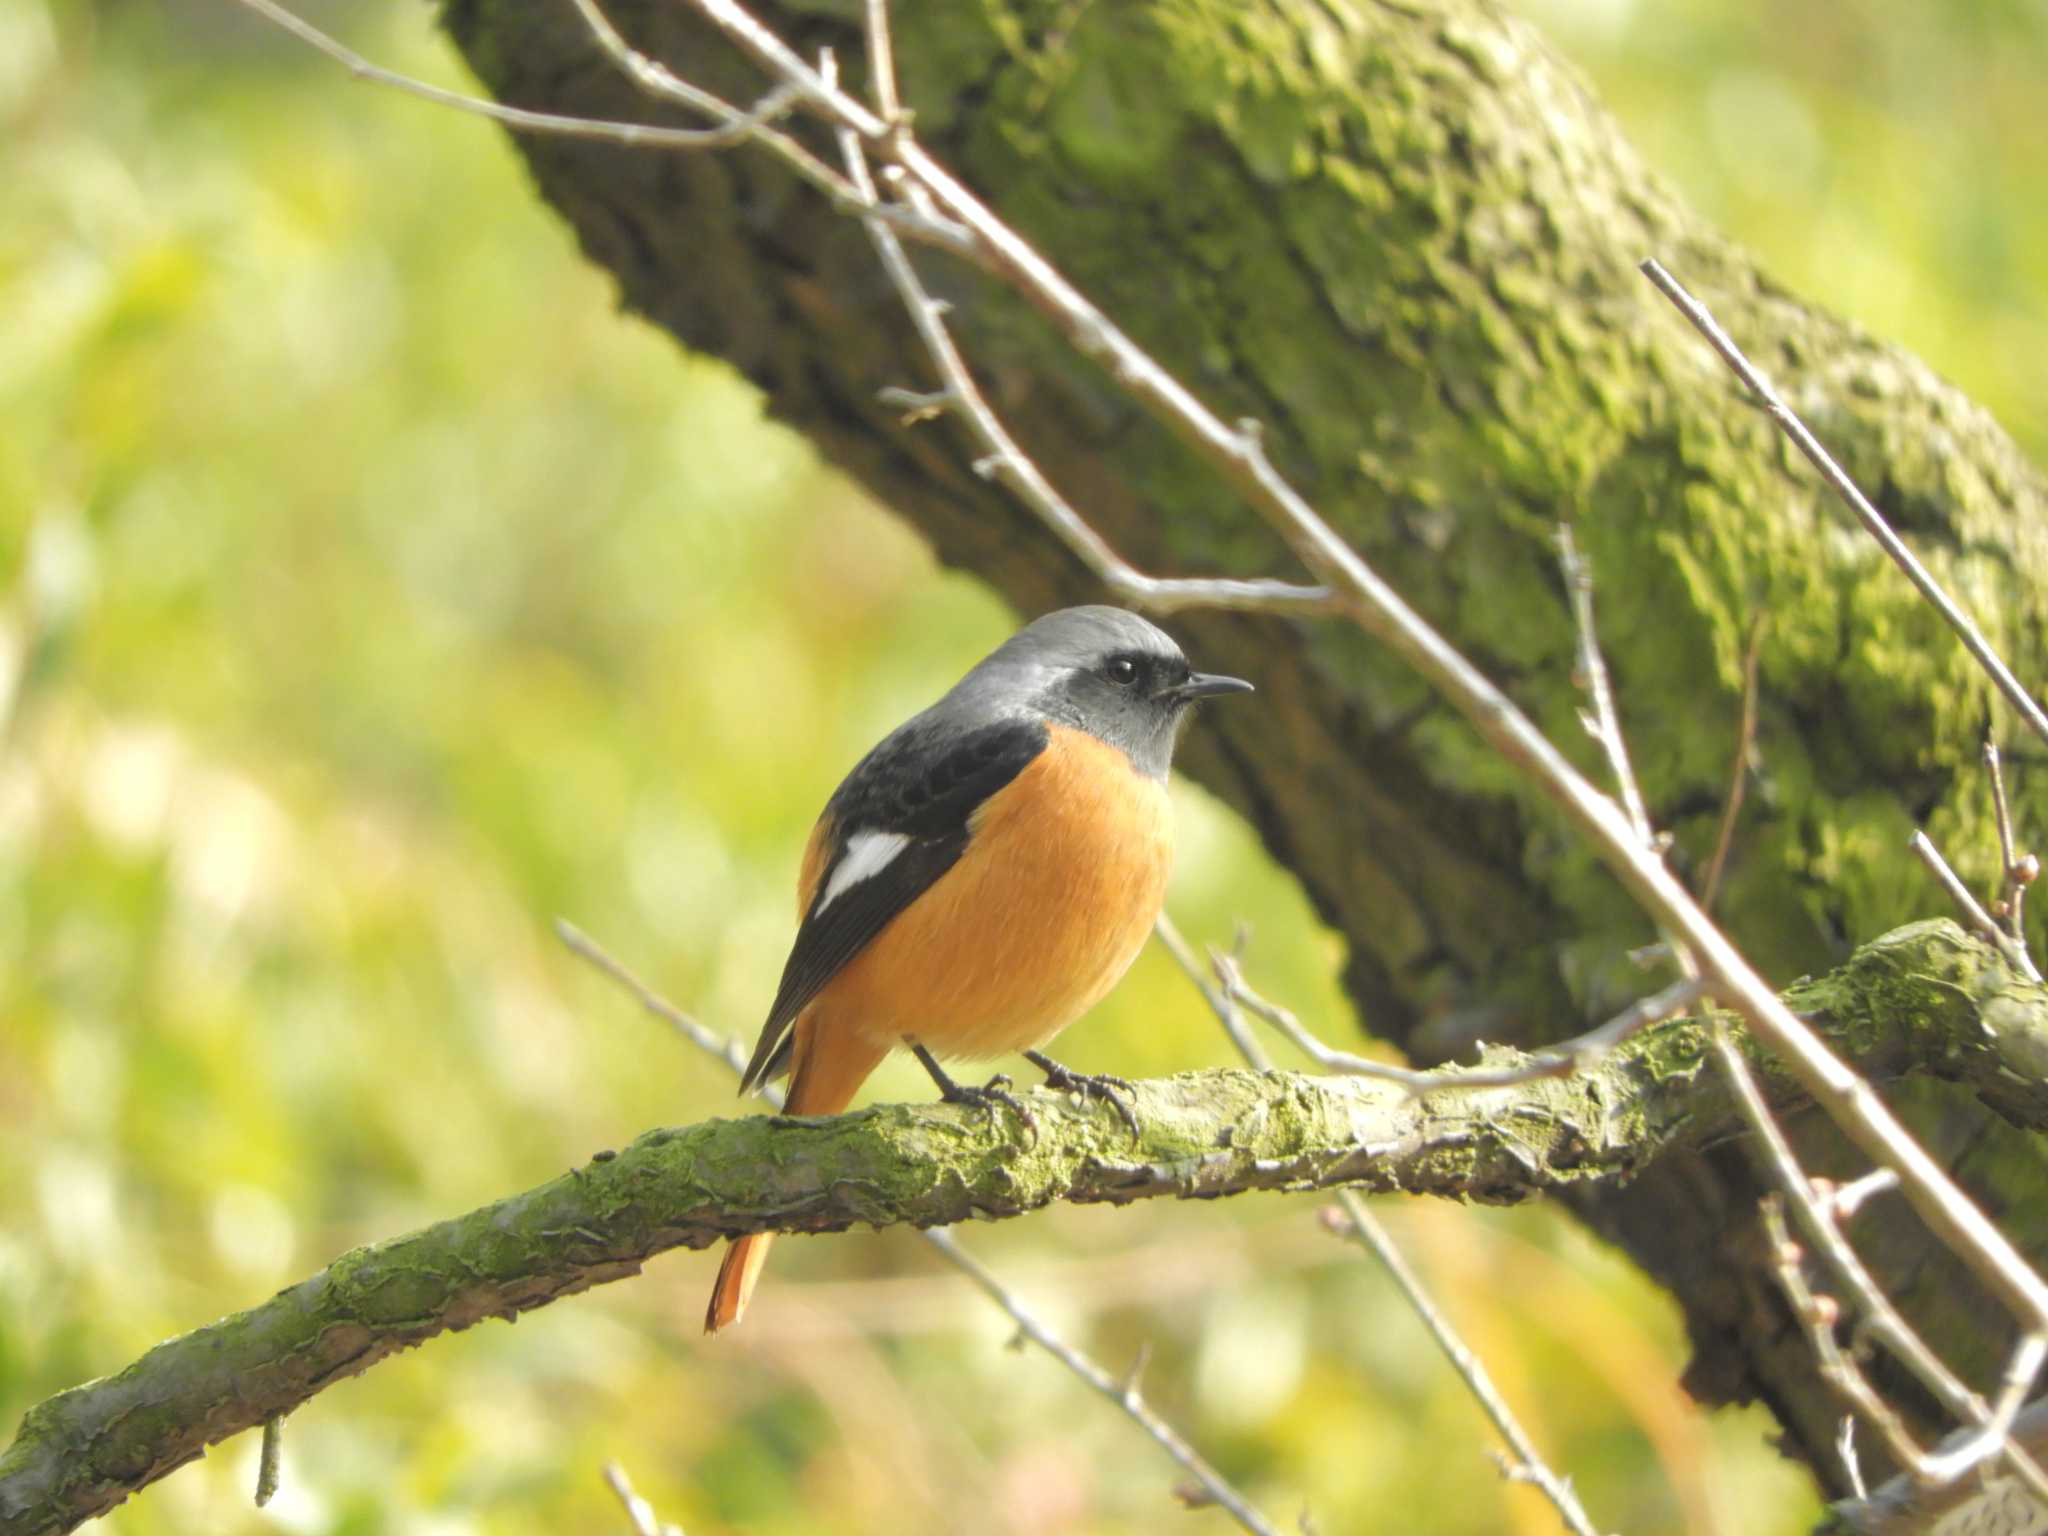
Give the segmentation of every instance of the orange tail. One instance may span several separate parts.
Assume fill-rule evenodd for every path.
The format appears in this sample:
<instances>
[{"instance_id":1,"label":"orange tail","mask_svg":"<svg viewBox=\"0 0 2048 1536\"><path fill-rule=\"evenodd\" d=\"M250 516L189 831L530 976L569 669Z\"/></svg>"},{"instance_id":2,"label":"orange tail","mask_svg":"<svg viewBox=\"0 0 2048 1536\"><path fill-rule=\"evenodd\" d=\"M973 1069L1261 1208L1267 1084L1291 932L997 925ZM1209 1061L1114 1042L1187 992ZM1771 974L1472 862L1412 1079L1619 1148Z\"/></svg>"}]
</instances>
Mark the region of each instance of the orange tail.
<instances>
[{"instance_id":1,"label":"orange tail","mask_svg":"<svg viewBox=\"0 0 2048 1536\"><path fill-rule=\"evenodd\" d=\"M759 1233L735 1239L728 1249L721 1264L705 1316L704 1331L712 1335L740 1319L748 1304L771 1245L773 1234Z\"/></svg>"},{"instance_id":2,"label":"orange tail","mask_svg":"<svg viewBox=\"0 0 2048 1536\"><path fill-rule=\"evenodd\" d=\"M797 1021L791 1085L784 1113L799 1115L827 1115L841 1112L887 1051L846 1032L835 1032L820 1040L815 1037L815 1008ZM775 1235L764 1231L735 1239L723 1258L705 1315L704 1331L711 1335L740 1320L746 1310Z\"/></svg>"}]
</instances>

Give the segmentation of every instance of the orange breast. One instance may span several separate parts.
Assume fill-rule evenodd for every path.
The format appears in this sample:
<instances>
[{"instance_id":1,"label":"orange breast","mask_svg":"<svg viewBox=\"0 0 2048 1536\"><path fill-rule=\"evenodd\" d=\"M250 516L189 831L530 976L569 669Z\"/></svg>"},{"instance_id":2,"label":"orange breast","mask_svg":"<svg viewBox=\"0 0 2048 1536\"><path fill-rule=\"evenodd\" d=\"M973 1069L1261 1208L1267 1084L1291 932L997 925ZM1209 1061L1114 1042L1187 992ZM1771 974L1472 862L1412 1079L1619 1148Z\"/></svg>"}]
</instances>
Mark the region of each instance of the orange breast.
<instances>
[{"instance_id":1,"label":"orange breast","mask_svg":"<svg viewBox=\"0 0 2048 1536\"><path fill-rule=\"evenodd\" d=\"M908 1035L942 1056L984 1057L1037 1047L1103 998L1136 957L1161 909L1172 861L1171 809L1164 785L1137 772L1123 753L1084 733L1055 726L1047 750L975 813L972 842L960 860L827 985L815 1006L821 1027L892 1045Z\"/></svg>"}]
</instances>

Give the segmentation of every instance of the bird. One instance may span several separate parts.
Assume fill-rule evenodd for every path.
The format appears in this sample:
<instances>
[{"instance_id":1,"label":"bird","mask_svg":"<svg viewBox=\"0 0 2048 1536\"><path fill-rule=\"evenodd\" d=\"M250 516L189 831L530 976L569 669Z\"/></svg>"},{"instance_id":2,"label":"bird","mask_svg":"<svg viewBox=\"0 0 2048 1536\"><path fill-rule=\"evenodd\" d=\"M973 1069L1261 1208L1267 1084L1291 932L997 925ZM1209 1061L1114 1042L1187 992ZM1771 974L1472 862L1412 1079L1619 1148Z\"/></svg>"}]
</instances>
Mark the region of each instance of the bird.
<instances>
[{"instance_id":1,"label":"bird","mask_svg":"<svg viewBox=\"0 0 2048 1536\"><path fill-rule=\"evenodd\" d=\"M1116 1094L1123 1080L1070 1072L1039 1049L1103 998L1137 958L1162 908L1173 855L1172 812L1165 784L1178 737L1197 700L1253 690L1243 679L1195 672L1177 644L1150 621L1116 606L1088 605L1053 611L1027 624L972 668L941 699L885 736L837 786L809 836L798 875L799 928L740 1088L744 1095L787 1073L786 1115L838 1114L892 1049L907 1045L951 1103L1005 1104L1030 1121L1000 1075L982 1088L957 1084L936 1058L984 1059L1020 1051L1057 1088L1109 1097L1136 1134L1136 1116ZM704 1319L707 1334L736 1323L747 1309L774 1234L738 1237L724 1255Z\"/></svg>"}]
</instances>

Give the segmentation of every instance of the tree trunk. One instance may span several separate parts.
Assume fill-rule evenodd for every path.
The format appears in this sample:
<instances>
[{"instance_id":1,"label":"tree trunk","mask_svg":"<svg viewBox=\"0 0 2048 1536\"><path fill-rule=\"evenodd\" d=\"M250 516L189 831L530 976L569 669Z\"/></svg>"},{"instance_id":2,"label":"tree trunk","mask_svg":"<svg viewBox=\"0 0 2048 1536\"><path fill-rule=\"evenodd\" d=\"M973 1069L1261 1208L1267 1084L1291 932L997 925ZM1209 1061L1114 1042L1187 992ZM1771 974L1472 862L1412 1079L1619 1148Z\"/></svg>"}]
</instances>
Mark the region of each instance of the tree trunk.
<instances>
[{"instance_id":1,"label":"tree trunk","mask_svg":"<svg viewBox=\"0 0 2048 1536\"><path fill-rule=\"evenodd\" d=\"M1990 688L1955 642L1634 270L1654 254L1704 297L2028 680L2043 675L2041 481L1990 419L1913 359L1784 292L1689 212L1636 156L1578 77L1529 26L1479 1L950 5L904 0L895 8L898 66L920 138L1222 415L1257 417L1276 461L1333 524L1592 772L1553 529L1569 519L1596 573L1601 631L1644 790L1682 873L1705 864L1729 786L1747 631L1761 618L1759 772L1740 826L1718 911L1757 964L1781 982L1839 961L1851 943L1940 906L1904 843L1922 825L1978 884L1996 864L1977 749L1995 717ZM1402 666L1342 625L1195 613L1174 620L1193 652L1258 680L1258 708L1219 713L1187 744L1185 767L1242 811L1351 946L1346 981L1368 1028L1426 1062L1605 1013L1646 986L1626 952L1654 937L1644 919L1549 810ZM556 140L521 140L539 186L635 310L753 379L773 411L1026 613L1101 593L1007 492L976 477L953 425L904 428L876 392L934 381L861 229L758 152L672 155ZM1283 550L1225 488L1006 293L953 262L920 255L995 403L1037 461L1131 561L1156 574L1295 574ZM1766 1400L1826 1484L1842 1481L1831 1444L1840 1413L1755 1255L1761 1174L1738 1145L1668 1156L1626 1188L1586 1191L1573 1204L1680 1299L1696 1346L1687 1385L1709 1402ZM445 21L487 86L505 102L579 115L666 121L590 44L569 7L451 0ZM1939 1348L1988 1388L2010 1328L1897 1202L1880 1202L1857 1233ZM1903 1096L1916 1127L1998 1217L2048 1209L2040 1145L1960 1093L1930 1085ZM679 6L620 0L610 14L636 45L732 100L752 102L764 82ZM791 43L862 72L856 2L762 10ZM1797 1126L1822 1170L1860 1166L1822 1126ZM1924 1426L1940 1421L1907 1385L1888 1383ZM2017 815L2034 827L2042 795L2022 779ZM2016 1233L2039 1256L2048 1240L2035 1216Z\"/></svg>"}]
</instances>

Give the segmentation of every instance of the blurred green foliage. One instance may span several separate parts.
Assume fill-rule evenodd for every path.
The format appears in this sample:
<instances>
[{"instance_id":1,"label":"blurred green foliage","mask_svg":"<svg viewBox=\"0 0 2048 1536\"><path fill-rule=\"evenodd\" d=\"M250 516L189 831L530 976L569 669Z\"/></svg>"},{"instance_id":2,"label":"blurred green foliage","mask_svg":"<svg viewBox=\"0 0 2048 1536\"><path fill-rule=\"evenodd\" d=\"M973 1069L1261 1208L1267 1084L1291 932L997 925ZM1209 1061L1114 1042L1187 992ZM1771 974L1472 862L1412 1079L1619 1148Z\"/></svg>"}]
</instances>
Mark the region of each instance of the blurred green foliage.
<instances>
[{"instance_id":1,"label":"blurred green foliage","mask_svg":"<svg viewBox=\"0 0 2048 1536\"><path fill-rule=\"evenodd\" d=\"M552 943L551 917L570 916L702 1016L743 1035L760 1019L790 935L793 868L812 814L857 755L1005 633L1013 618L765 420L748 388L614 310L493 129L349 81L225 2L93 7L0 0L0 1120L0 1420L371 1240L527 1185L651 1125L735 1112L728 1082ZM1172 1471L1125 1421L1039 1356L1006 1352L1000 1319L903 1232L783 1243L749 1324L713 1345L696 1336L711 1256L675 1256L639 1280L432 1346L323 1395L288 1426L284 1492L253 1511L253 1436L175 1475L106 1522L120 1532L623 1531L597 1469L612 1457L686 1530L1120 1532L1224 1527L1171 1506ZM2041 7L1548 0L1541 9L1665 169L1793 282L1916 346L2028 439L2048 360L2036 85L2048 63ZM1020 1290L1116 1369L1149 1344L1156 1401L1280 1519L1306 1505L1324 1530L1551 1531L1537 1496L1494 1476L1477 1413L1373 1269L1317 1232L1302 1201L1061 1212L966 1235ZM1813 1499L1764 1444L1761 1414L1700 1416L1675 1387L1684 1341L1660 1297L1566 1221L1393 1204L1385 1213L1606 1529L1795 1532ZM1333 943L1230 816L1187 789L1174 911L1200 941L1254 924L1253 971L1327 1033L1349 1034ZM1061 1052L1080 1066L1149 1074L1228 1061L1228 1048L1165 959L1153 953ZM316 12L381 61L461 86L421 6L321 5ZM926 1095L916 1069L887 1069L874 1095Z\"/></svg>"}]
</instances>

